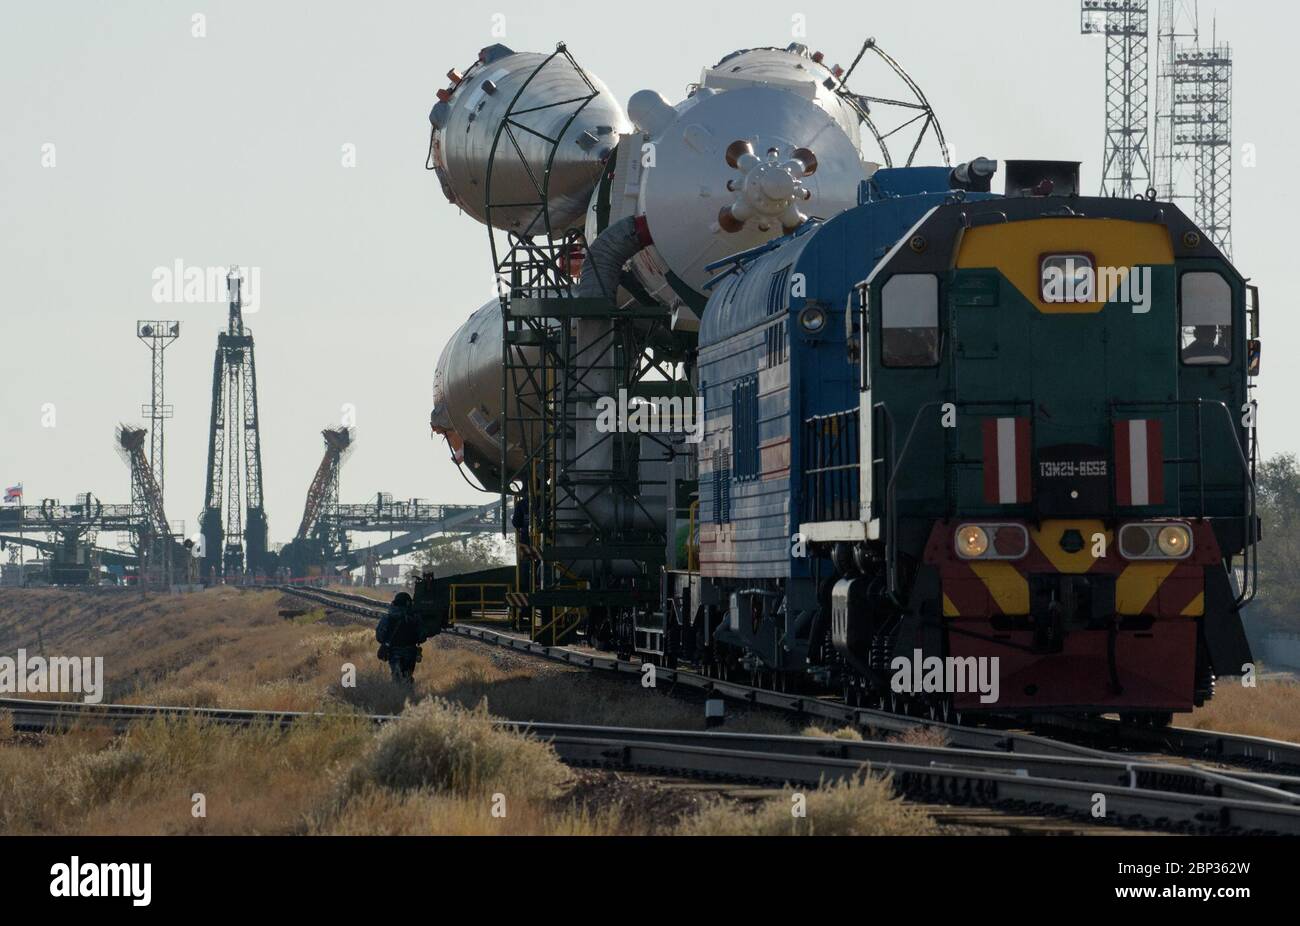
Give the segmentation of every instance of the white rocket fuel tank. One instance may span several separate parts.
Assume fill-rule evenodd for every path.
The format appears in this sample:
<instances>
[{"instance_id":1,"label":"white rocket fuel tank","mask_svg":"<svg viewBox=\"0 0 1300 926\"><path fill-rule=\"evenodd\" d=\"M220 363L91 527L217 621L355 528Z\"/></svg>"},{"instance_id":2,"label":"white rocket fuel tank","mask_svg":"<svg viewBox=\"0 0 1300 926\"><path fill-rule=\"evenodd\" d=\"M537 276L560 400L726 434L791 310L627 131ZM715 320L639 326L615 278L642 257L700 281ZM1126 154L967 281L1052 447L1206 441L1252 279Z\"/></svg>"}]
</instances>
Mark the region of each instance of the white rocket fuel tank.
<instances>
[{"instance_id":1,"label":"white rocket fuel tank","mask_svg":"<svg viewBox=\"0 0 1300 926\"><path fill-rule=\"evenodd\" d=\"M674 106L650 89L633 94L628 109L637 130L622 138L608 178L595 190L585 231L589 242L606 226L628 215L642 216L654 243L633 257L630 265L639 283L653 299L675 308L703 306L709 263L760 245L812 216L828 218L856 205L859 185L879 167L861 156L858 112L837 92L839 76L799 44L784 49L762 48L737 51L706 70L688 97Z\"/></svg>"},{"instance_id":2,"label":"white rocket fuel tank","mask_svg":"<svg viewBox=\"0 0 1300 926\"><path fill-rule=\"evenodd\" d=\"M441 90L429 116L433 128L428 166L435 170L447 199L482 223L532 237L546 233L539 186L550 170L547 193L550 233L555 236L582 224L584 211L599 180L605 158L631 125L622 108L599 79L580 70L567 55L518 52L498 43L482 50L474 63L462 73L455 70L448 72L449 85ZM509 112L509 125L500 137L495 158L492 153L499 129ZM488 210L489 180L492 209Z\"/></svg>"},{"instance_id":3,"label":"white rocket fuel tank","mask_svg":"<svg viewBox=\"0 0 1300 926\"><path fill-rule=\"evenodd\" d=\"M442 352L436 368L433 387L434 406L430 421L432 429L446 438L454 458L464 463L486 489L493 491L499 490L502 446L502 321L500 301L493 299L474 312L452 336ZM523 449L513 442L507 450L507 470L514 473L523 465ZM507 399L510 413L517 416L516 397L512 393Z\"/></svg>"}]
</instances>

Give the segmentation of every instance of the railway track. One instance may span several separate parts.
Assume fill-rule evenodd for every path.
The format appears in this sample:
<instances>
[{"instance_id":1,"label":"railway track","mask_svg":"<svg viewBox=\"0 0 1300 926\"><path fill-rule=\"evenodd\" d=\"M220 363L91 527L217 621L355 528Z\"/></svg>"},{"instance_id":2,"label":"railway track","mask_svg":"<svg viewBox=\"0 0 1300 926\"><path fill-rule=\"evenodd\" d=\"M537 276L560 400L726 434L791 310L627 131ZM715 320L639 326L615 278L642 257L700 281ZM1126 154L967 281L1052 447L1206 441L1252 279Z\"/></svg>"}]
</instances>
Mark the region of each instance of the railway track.
<instances>
[{"instance_id":1,"label":"railway track","mask_svg":"<svg viewBox=\"0 0 1300 926\"><path fill-rule=\"evenodd\" d=\"M1300 744L1260 737L1181 727L1149 728L1129 726L1114 720L1049 715L1033 719L1037 727L1058 731L1064 735L1076 735L1092 741L1117 744L1131 750L1145 750L1261 768L1300 770Z\"/></svg>"},{"instance_id":2,"label":"railway track","mask_svg":"<svg viewBox=\"0 0 1300 926\"><path fill-rule=\"evenodd\" d=\"M965 748L1047 756L1114 758L1116 749L1153 752L1210 761L1235 762L1261 769L1300 770L1300 744L1244 735L1175 727L1156 729L1129 726L1113 721L1051 715L1035 719L1035 725L1069 736L1077 736L1112 748L1106 749L1013 730L941 722L849 705L838 699L789 694L708 677L684 670L656 667L656 681L754 705L790 711L810 717L890 733L903 733L918 729L942 732L950 745ZM561 646L547 646L517 635L470 625L454 625L445 632L579 667L641 677L643 663ZM386 611L384 604L366 596L329 589L276 586L281 591L376 620Z\"/></svg>"},{"instance_id":3,"label":"railway track","mask_svg":"<svg viewBox=\"0 0 1300 926\"><path fill-rule=\"evenodd\" d=\"M1300 834L1300 779L1290 781L1290 791L1276 782L1213 774L1199 768L1105 759L1038 755L876 741L501 721L550 743L562 761L571 765L754 784L815 787L823 783L888 772L897 791L910 799L934 803L989 807L1016 813L1067 817L1128 827L1187 833ZM0 699L0 709L11 713L15 730L52 733L77 724L104 724L118 730L153 717L198 718L211 723L241 727L265 724L283 727L327 714L142 705L90 705L74 702ZM367 715L363 718L377 725L397 719L390 715ZM1105 816L1093 817L1100 798L1105 798Z\"/></svg>"}]
</instances>

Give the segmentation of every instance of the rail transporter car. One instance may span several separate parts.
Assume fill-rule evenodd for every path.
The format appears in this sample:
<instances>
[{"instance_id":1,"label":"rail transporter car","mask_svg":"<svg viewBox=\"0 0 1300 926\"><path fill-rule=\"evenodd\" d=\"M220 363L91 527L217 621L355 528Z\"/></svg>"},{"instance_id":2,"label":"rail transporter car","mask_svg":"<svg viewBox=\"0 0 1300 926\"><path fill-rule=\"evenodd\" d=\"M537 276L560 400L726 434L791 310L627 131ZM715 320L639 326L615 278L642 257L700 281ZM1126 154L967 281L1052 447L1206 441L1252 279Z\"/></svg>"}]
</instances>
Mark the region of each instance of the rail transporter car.
<instances>
[{"instance_id":1,"label":"rail transporter car","mask_svg":"<svg viewBox=\"0 0 1300 926\"><path fill-rule=\"evenodd\" d=\"M860 205L729 260L702 313L697 372L707 418L698 456L697 568L666 569L659 612L637 614L628 632L644 659L692 660L725 677L745 674L778 688L813 683L842 689L849 701L944 717L965 711L1118 713L1135 722L1162 723L1210 698L1216 677L1240 675L1251 658L1239 613L1255 587L1254 420L1250 389L1259 358L1257 293L1207 237L1172 203L1079 196L1077 163L1008 162L1005 196L989 195L987 179L950 191L948 169L880 170L864 187ZM932 662L970 672L981 658L997 667L997 698L940 684L898 688L896 659Z\"/></svg>"}]
</instances>

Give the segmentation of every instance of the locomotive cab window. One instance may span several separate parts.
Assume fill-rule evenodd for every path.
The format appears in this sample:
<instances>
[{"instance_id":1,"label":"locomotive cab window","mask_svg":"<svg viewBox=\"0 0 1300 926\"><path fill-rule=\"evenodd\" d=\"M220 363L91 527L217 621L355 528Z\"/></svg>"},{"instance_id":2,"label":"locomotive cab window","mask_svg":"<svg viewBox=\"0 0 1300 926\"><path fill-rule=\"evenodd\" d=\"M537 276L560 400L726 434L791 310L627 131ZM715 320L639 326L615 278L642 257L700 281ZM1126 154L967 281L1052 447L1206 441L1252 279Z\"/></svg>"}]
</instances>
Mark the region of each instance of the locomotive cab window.
<instances>
[{"instance_id":1,"label":"locomotive cab window","mask_svg":"<svg viewBox=\"0 0 1300 926\"><path fill-rule=\"evenodd\" d=\"M886 282L881 291L881 358L885 367L923 367L936 365L939 360L940 341L939 332L939 286L937 276L930 274L896 274Z\"/></svg>"},{"instance_id":2,"label":"locomotive cab window","mask_svg":"<svg viewBox=\"0 0 1300 926\"><path fill-rule=\"evenodd\" d=\"M1233 298L1231 288L1227 280L1218 272L1189 272L1182 275L1180 282L1180 346L1182 363L1193 365L1221 365L1229 363L1231 358Z\"/></svg>"}]
</instances>

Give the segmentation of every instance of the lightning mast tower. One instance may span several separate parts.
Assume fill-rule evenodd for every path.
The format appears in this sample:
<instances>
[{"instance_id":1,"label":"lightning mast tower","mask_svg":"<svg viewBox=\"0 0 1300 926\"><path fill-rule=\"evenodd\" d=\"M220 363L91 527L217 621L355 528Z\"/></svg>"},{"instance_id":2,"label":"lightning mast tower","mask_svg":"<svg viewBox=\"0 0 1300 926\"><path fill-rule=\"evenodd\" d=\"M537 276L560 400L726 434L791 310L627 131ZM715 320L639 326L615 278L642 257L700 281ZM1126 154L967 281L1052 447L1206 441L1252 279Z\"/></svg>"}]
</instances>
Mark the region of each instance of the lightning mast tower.
<instances>
[{"instance_id":1,"label":"lightning mast tower","mask_svg":"<svg viewBox=\"0 0 1300 926\"><path fill-rule=\"evenodd\" d=\"M228 329L219 335L214 365L207 474L204 509L200 517L206 559L205 572L231 578L266 570L267 526L264 508L253 336L242 320L241 276L234 266L227 275L229 299Z\"/></svg>"},{"instance_id":2,"label":"lightning mast tower","mask_svg":"<svg viewBox=\"0 0 1300 926\"><path fill-rule=\"evenodd\" d=\"M150 446L148 462L161 500L163 496L165 480L164 451L164 422L173 416L173 407L164 401L164 350L179 337L179 320L156 321L137 321L137 337L149 346L151 354L151 401L149 405L142 405L140 413L150 421Z\"/></svg>"},{"instance_id":3,"label":"lightning mast tower","mask_svg":"<svg viewBox=\"0 0 1300 926\"><path fill-rule=\"evenodd\" d=\"M1193 159L1186 145L1179 144L1178 137L1183 134L1180 122L1186 118L1185 89L1180 89L1179 72L1179 55L1186 47L1194 47L1198 41L1198 5L1196 0L1160 0L1157 43L1156 139L1153 151L1154 186L1161 201L1189 203L1193 200L1189 167Z\"/></svg>"},{"instance_id":4,"label":"lightning mast tower","mask_svg":"<svg viewBox=\"0 0 1300 926\"><path fill-rule=\"evenodd\" d=\"M1129 198L1145 194L1151 182L1149 146L1149 21L1147 0L1081 0L1081 34L1103 34L1106 39L1106 135L1101 188L1101 195Z\"/></svg>"},{"instance_id":5,"label":"lightning mast tower","mask_svg":"<svg viewBox=\"0 0 1300 926\"><path fill-rule=\"evenodd\" d=\"M1229 45L1212 36L1210 45L1186 47L1176 52L1175 143L1191 150L1194 167L1195 207L1194 216L1197 223L1226 256L1231 257L1232 143L1231 135L1232 55Z\"/></svg>"}]
</instances>

